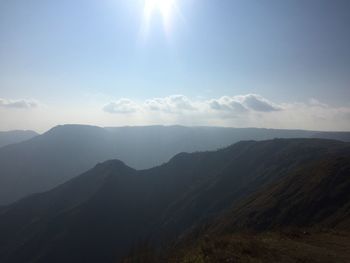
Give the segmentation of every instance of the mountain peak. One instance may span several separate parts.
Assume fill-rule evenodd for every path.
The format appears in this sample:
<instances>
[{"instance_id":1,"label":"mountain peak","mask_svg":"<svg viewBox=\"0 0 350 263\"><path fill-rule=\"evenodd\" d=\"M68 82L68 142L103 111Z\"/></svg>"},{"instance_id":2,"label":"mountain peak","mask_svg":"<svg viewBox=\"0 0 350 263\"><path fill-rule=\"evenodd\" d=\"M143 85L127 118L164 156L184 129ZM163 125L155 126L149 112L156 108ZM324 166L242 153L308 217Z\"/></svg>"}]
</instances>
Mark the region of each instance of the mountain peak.
<instances>
[{"instance_id":1,"label":"mountain peak","mask_svg":"<svg viewBox=\"0 0 350 263\"><path fill-rule=\"evenodd\" d=\"M115 172L116 171L120 172L121 171L134 171L136 170L128 166L123 162L120 160L116 159L112 159L104 162L98 163L95 167L95 169L99 169L111 171Z\"/></svg>"},{"instance_id":2,"label":"mountain peak","mask_svg":"<svg viewBox=\"0 0 350 263\"><path fill-rule=\"evenodd\" d=\"M88 125L70 124L65 124L63 125L58 125L52 128L48 131L45 133L52 133L66 131L75 131L90 130L88 129L95 130L99 130L103 129L103 128L96 126Z\"/></svg>"}]
</instances>

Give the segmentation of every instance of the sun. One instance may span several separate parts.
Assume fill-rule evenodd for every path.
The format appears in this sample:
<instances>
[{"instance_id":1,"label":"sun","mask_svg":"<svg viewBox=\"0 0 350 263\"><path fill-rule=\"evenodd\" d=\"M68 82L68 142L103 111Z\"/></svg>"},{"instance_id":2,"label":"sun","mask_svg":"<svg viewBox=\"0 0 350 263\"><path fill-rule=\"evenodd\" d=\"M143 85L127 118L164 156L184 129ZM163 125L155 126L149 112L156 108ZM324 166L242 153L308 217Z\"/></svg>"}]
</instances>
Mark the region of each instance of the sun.
<instances>
[{"instance_id":1,"label":"sun","mask_svg":"<svg viewBox=\"0 0 350 263\"><path fill-rule=\"evenodd\" d=\"M175 6L175 0L145 0L144 9L144 15L150 19L153 13L158 12L162 15L163 19L169 19Z\"/></svg>"},{"instance_id":2,"label":"sun","mask_svg":"<svg viewBox=\"0 0 350 263\"><path fill-rule=\"evenodd\" d=\"M161 15L166 33L169 33L170 30L172 17L174 12L176 8L176 0L144 0L144 22L145 30L148 31L148 28L153 16L159 14Z\"/></svg>"}]
</instances>

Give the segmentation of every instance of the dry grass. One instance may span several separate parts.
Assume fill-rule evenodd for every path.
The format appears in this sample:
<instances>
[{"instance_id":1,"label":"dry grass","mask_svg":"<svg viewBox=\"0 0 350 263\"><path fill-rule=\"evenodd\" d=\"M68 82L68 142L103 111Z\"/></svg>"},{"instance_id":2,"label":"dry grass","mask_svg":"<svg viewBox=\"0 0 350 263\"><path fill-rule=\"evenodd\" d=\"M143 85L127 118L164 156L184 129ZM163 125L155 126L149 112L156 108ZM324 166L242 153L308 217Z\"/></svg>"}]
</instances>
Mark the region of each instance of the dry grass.
<instances>
[{"instance_id":1,"label":"dry grass","mask_svg":"<svg viewBox=\"0 0 350 263\"><path fill-rule=\"evenodd\" d=\"M181 263L213 263L220 262L245 263L284 262L288 263L301 262L309 263L350 262L350 234L331 231L317 232L306 232L299 230L276 232L265 233L257 235L249 234L235 234L212 238L208 236L198 242L190 248L185 248L174 250L166 260L161 260L161 262Z\"/></svg>"}]
</instances>

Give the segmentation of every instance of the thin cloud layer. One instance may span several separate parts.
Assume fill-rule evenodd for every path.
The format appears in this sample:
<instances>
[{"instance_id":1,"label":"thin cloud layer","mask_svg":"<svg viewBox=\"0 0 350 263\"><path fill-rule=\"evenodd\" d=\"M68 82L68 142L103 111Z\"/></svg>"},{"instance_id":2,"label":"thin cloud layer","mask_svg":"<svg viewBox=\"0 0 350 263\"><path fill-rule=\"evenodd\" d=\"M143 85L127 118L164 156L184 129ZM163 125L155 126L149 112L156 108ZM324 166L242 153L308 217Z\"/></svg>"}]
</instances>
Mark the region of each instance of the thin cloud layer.
<instances>
[{"instance_id":1,"label":"thin cloud layer","mask_svg":"<svg viewBox=\"0 0 350 263\"><path fill-rule=\"evenodd\" d=\"M30 100L23 100L25 99L17 100L11 100L0 98L0 107L5 108L25 109L30 109L38 107L38 103L34 101Z\"/></svg>"},{"instance_id":2,"label":"thin cloud layer","mask_svg":"<svg viewBox=\"0 0 350 263\"><path fill-rule=\"evenodd\" d=\"M166 97L149 99L144 102L139 104L129 99L124 98L108 104L103 108L105 112L114 113L134 113L138 111L143 111L145 112L150 111L168 113L176 114L179 113L200 112L207 113L211 111L214 113L220 112L236 114L241 114L249 112L266 112L281 111L282 107L274 103L259 95L253 94L248 94L246 95L242 95L230 97L228 96L224 96L220 98L200 101L194 101L183 95L173 95Z\"/></svg>"},{"instance_id":3,"label":"thin cloud layer","mask_svg":"<svg viewBox=\"0 0 350 263\"><path fill-rule=\"evenodd\" d=\"M328 105L313 98L306 102L282 103L277 103L257 94L245 94L247 95L227 96L204 100L194 100L182 95L174 95L166 97L149 99L142 102L136 102L129 99L123 99L107 104L103 109L106 113L119 114L120 118L126 118L131 123L136 123L141 122L145 124L172 124L195 125L211 125L241 127L260 127L283 128L294 128L318 130L350 130L350 108L346 107L333 107Z\"/></svg>"}]
</instances>

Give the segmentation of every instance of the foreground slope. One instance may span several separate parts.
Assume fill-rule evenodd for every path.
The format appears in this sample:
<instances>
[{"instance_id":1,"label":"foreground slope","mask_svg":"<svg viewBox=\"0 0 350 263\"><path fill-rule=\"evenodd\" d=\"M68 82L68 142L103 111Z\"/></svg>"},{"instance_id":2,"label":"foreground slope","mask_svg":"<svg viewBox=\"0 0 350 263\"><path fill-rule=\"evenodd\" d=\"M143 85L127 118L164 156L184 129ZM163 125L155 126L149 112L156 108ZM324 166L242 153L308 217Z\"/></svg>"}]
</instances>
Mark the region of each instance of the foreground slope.
<instances>
[{"instance_id":1,"label":"foreground slope","mask_svg":"<svg viewBox=\"0 0 350 263\"><path fill-rule=\"evenodd\" d=\"M288 130L255 129L251 128L243 129L207 127L159 126L134 127L102 128L93 126L75 125L65 125L56 127L45 133L25 142L0 148L0 205L10 203L29 194L48 190L93 167L96 163L111 159L118 159L130 166L139 169L149 168L164 163L177 153L212 150L225 147L241 140L263 140L275 138L322 137L322 134L308 131Z\"/></svg>"},{"instance_id":2,"label":"foreground slope","mask_svg":"<svg viewBox=\"0 0 350 263\"><path fill-rule=\"evenodd\" d=\"M142 247L125 258L122 262L127 263L139 262L146 263L219 263L225 262L242 263L298 263L302 262L313 263L346 263L350 262L350 233L346 232L330 230L325 230L319 231L299 229L293 229L255 234L243 232L239 232L214 236L207 236L204 238L198 238L194 241L180 247L173 248L161 255L149 247Z\"/></svg>"},{"instance_id":3,"label":"foreground slope","mask_svg":"<svg viewBox=\"0 0 350 263\"><path fill-rule=\"evenodd\" d=\"M125 263L137 260L144 254L153 255L152 259L145 262L172 262L176 263L187 262L292 262L350 262L350 157L347 152L328 155L321 159L307 164L300 167L281 180L257 191L206 225L199 225L177 241L177 245L157 256L153 253L151 249L135 252L124 260Z\"/></svg>"},{"instance_id":4,"label":"foreground slope","mask_svg":"<svg viewBox=\"0 0 350 263\"><path fill-rule=\"evenodd\" d=\"M0 210L0 262L115 262L130 251L130 249L142 241L147 240L155 245L169 241L207 222L220 218L220 223L216 224L213 232L227 231L232 228L230 216L230 212L240 208L245 200L261 194L260 191L287 182L292 174L302 168L331 156L336 160L350 157L350 144L335 141L312 139L278 139L260 142L250 141L242 142L218 151L187 154L183 153L176 156L164 165L151 169L138 171L130 168L120 161L109 161L98 165L93 169L62 185L48 192L33 195ZM337 225L348 221L348 216L343 209L344 205L336 199L332 199L323 207L326 211L330 210L338 212ZM348 189L336 180L333 186L343 194ZM347 169L348 161L340 161L339 169ZM305 179L306 185L312 185L313 180ZM326 221L332 217L326 214L322 220ZM297 202L294 198L287 202ZM309 196L314 199L314 195Z\"/></svg>"},{"instance_id":5,"label":"foreground slope","mask_svg":"<svg viewBox=\"0 0 350 263\"><path fill-rule=\"evenodd\" d=\"M302 139L288 140L279 139L279 140L256 142L242 142L238 143L231 148L225 149L228 151L235 149L227 154L235 157L225 166L220 168L218 175L195 187L195 189L183 194L181 198L167 209L165 218L170 218L171 220L166 220L162 223L172 230L178 227L187 227L193 224L193 218L196 218L197 222L207 223L208 215L216 216L219 212L228 207L236 207L246 198L260 190L265 194L265 188L286 178L296 170L315 162L316 169L319 162L328 156L336 156L336 158L344 156L348 157L350 153L348 145L334 141ZM314 177L308 177L309 173L305 172L305 187L318 187L317 181L313 186L308 180L314 180ZM347 169L348 158L338 166L342 169ZM346 170L343 176L343 183L349 183L349 179ZM345 195L347 188L342 188L340 193ZM251 215L244 217L242 221L249 219ZM332 174L326 174L324 178L329 178ZM297 181L302 185L303 178ZM335 209L339 208L340 203L335 206ZM266 216L266 220L269 221L271 217ZM305 190L304 194L308 196L309 193ZM235 212L232 218L236 217ZM310 198L315 197L310 194ZM262 197L256 199L260 201ZM284 192L285 188L280 191ZM290 199L294 200L294 196ZM281 200L284 200L282 195ZM289 200L286 200L287 205Z\"/></svg>"},{"instance_id":6,"label":"foreground slope","mask_svg":"<svg viewBox=\"0 0 350 263\"><path fill-rule=\"evenodd\" d=\"M293 172L282 181L271 185L258 191L249 198L235 207L229 214L225 215L221 221L217 223L214 229L224 232L245 228L260 231L284 227L311 227L316 225L320 227L333 228L339 228L350 230L350 156L345 154L328 155L321 159L307 164Z\"/></svg>"}]
</instances>

